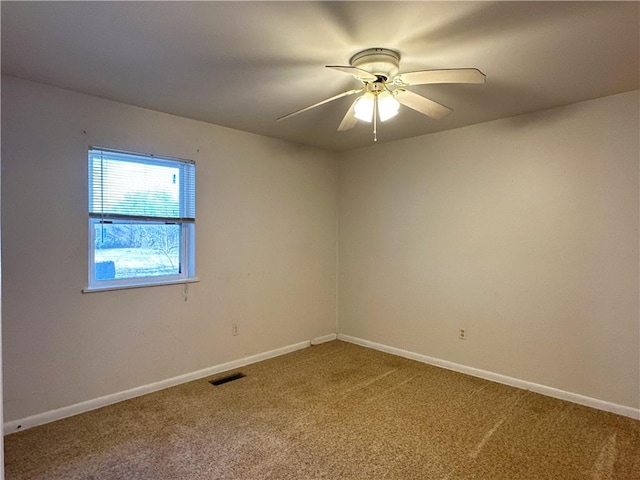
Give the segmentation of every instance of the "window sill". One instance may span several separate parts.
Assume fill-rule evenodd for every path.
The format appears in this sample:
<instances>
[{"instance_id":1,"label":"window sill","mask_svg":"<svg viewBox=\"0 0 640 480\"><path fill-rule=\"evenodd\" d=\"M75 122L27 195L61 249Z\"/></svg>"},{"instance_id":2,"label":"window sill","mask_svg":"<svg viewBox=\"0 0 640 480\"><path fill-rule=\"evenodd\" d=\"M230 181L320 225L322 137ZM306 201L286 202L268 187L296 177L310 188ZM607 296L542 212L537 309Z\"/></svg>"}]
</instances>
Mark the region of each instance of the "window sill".
<instances>
[{"instance_id":1,"label":"window sill","mask_svg":"<svg viewBox=\"0 0 640 480\"><path fill-rule=\"evenodd\" d=\"M192 278L170 281L164 281L156 283L144 283L123 285L111 286L86 287L81 290L82 293L92 293L106 291L119 290L139 288L152 287L171 285L178 285L182 284L197 283L201 280L197 277Z\"/></svg>"}]
</instances>

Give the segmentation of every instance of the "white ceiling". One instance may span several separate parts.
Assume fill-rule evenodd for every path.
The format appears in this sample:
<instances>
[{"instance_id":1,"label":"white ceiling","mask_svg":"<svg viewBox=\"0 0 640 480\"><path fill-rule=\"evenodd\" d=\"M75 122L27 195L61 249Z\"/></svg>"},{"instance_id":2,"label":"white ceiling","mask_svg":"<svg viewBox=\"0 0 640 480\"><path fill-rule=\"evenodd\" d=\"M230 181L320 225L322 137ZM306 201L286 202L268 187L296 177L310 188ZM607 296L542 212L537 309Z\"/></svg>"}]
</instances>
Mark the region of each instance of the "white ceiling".
<instances>
[{"instance_id":1,"label":"white ceiling","mask_svg":"<svg viewBox=\"0 0 640 480\"><path fill-rule=\"evenodd\" d=\"M399 116L379 126L378 142L386 142L496 119L640 88L640 2L622 2L244 2L1 2L1 73L233 128L338 151L373 144L372 125L361 123L348 132L335 131L354 98L342 98L279 123L276 118L359 85L358 81L349 75L323 67L329 64L347 65L352 54L367 47L387 47L401 52L400 72L428 69L477 67L488 76L485 85L424 85L409 88L455 110L446 119L434 120L402 106Z\"/></svg>"}]
</instances>

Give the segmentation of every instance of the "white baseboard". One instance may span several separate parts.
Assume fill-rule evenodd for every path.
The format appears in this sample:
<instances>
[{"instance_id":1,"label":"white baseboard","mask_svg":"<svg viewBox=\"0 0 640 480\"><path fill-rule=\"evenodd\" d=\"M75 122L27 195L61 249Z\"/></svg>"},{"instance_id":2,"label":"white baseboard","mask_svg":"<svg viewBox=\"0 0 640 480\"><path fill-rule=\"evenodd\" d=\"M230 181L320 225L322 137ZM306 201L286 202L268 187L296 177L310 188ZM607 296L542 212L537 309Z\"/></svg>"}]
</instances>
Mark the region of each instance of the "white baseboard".
<instances>
[{"instance_id":1,"label":"white baseboard","mask_svg":"<svg viewBox=\"0 0 640 480\"><path fill-rule=\"evenodd\" d=\"M577 394L499 374L415 353L343 334L338 334L336 339L410 359L477 377L526 390L559 399L640 420L640 409L621 405Z\"/></svg>"},{"instance_id":2,"label":"white baseboard","mask_svg":"<svg viewBox=\"0 0 640 480\"><path fill-rule=\"evenodd\" d=\"M302 342L240 359L160 381L72 405L4 423L4 435L20 431L106 406L119 402L167 388L255 363L308 347L314 342L320 343L336 338L336 334L331 334L311 340Z\"/></svg>"},{"instance_id":3,"label":"white baseboard","mask_svg":"<svg viewBox=\"0 0 640 480\"><path fill-rule=\"evenodd\" d=\"M330 334L314 338L310 341L311 346L318 345L322 343L324 343L338 339L337 338L337 334L335 333L331 333L333 334Z\"/></svg>"}]
</instances>

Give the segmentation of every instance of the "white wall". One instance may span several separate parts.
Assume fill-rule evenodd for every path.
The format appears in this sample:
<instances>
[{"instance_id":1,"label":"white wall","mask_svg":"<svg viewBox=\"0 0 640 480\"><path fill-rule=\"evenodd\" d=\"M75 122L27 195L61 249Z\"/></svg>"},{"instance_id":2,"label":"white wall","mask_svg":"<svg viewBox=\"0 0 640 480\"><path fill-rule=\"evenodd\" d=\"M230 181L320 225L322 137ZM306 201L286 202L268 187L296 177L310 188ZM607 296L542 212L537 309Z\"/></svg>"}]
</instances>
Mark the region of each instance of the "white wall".
<instances>
[{"instance_id":1,"label":"white wall","mask_svg":"<svg viewBox=\"0 0 640 480\"><path fill-rule=\"evenodd\" d=\"M82 402L335 332L337 173L334 154L49 87L2 77L2 291L5 389L4 394L5 422ZM190 285L186 303L181 285L81 294L87 282L87 147L91 145L195 159L197 171L197 273L201 281ZM231 324L239 323L240 336L231 336Z\"/></svg>"},{"instance_id":2,"label":"white wall","mask_svg":"<svg viewBox=\"0 0 640 480\"><path fill-rule=\"evenodd\" d=\"M14 79L2 77L2 288L5 421L10 422L335 332L336 224L339 203L339 323L343 334L635 408L640 407L640 335L638 323L639 207L638 91L500 121L359 150L339 155ZM87 273L87 148L89 144L194 159L197 163L197 269L201 282L190 286L186 303L181 285L83 294ZM468 329L468 340L457 340L458 326ZM231 323L240 323L240 336L231 336Z\"/></svg>"},{"instance_id":3,"label":"white wall","mask_svg":"<svg viewBox=\"0 0 640 480\"><path fill-rule=\"evenodd\" d=\"M555 109L345 153L341 157L339 181L339 332L361 339L634 408L640 407L639 260L639 95L637 91ZM467 328L468 340L457 339L458 327Z\"/></svg>"}]
</instances>

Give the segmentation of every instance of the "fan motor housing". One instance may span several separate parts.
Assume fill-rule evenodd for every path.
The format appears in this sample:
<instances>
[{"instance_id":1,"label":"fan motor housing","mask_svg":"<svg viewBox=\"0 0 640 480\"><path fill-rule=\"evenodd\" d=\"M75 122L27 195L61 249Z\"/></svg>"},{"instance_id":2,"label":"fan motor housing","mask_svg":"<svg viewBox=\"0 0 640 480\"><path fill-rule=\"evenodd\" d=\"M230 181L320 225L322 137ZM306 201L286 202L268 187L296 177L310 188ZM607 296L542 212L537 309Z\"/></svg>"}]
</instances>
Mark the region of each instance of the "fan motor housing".
<instances>
[{"instance_id":1,"label":"fan motor housing","mask_svg":"<svg viewBox=\"0 0 640 480\"><path fill-rule=\"evenodd\" d=\"M389 81L398 73L399 69L400 54L396 51L384 48L371 48L359 52L353 55L349 62L351 66L359 68L369 72L375 75L384 77Z\"/></svg>"}]
</instances>

